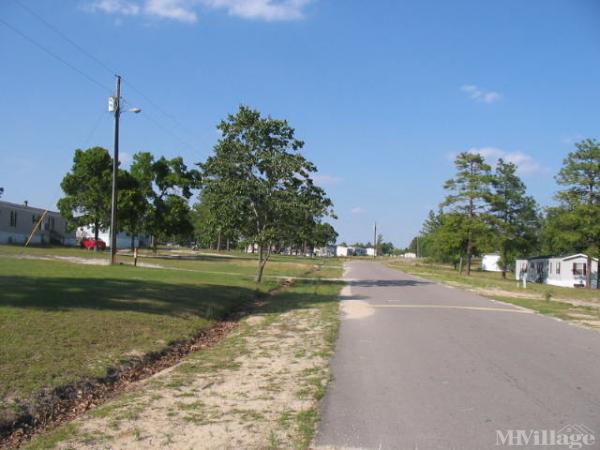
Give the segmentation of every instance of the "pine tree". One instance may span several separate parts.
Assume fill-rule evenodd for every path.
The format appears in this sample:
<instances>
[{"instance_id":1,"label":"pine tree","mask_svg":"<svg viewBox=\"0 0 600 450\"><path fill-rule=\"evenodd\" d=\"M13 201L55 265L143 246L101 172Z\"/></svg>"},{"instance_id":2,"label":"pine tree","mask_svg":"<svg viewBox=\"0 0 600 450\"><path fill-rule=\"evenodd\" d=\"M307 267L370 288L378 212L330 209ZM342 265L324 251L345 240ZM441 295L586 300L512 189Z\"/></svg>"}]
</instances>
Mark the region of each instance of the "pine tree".
<instances>
[{"instance_id":1,"label":"pine tree","mask_svg":"<svg viewBox=\"0 0 600 450\"><path fill-rule=\"evenodd\" d=\"M457 170L456 176L445 183L444 188L450 192L441 206L449 206L453 212L462 217L461 229L456 231L466 240L466 247L467 275L470 275L472 258L476 243L484 236L490 232L485 219L488 211L488 202L490 198L492 181L491 168L484 160L483 156L475 153L463 152L458 155L454 163Z\"/></svg>"},{"instance_id":2,"label":"pine tree","mask_svg":"<svg viewBox=\"0 0 600 450\"><path fill-rule=\"evenodd\" d=\"M539 219L537 211L537 205L533 197L526 195L526 186L516 173L517 168L515 164L499 159L495 171L492 183L494 191L490 198L490 211L492 215L492 225L495 231L497 243L501 254L502 276L506 279L506 272L517 256L527 255L537 244L537 233L539 229Z\"/></svg>"},{"instance_id":3,"label":"pine tree","mask_svg":"<svg viewBox=\"0 0 600 450\"><path fill-rule=\"evenodd\" d=\"M586 286L591 289L592 261L592 255L599 253L600 231L600 143L593 139L587 139L575 144L576 150L568 154L564 161L563 166L556 178L557 182L566 188L557 194L557 198L560 202L560 207L548 209L546 233L550 238L553 247L576 251L586 252L587 257Z\"/></svg>"}]
</instances>

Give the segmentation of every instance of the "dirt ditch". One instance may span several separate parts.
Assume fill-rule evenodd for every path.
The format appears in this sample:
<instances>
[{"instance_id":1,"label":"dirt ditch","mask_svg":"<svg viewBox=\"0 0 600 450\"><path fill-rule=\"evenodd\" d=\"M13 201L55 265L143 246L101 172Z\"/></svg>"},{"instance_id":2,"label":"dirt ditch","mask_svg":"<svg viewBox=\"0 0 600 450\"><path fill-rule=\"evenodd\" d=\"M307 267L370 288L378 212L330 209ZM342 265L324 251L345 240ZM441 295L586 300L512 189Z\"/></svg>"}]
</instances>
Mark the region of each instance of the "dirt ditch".
<instances>
[{"instance_id":1,"label":"dirt ditch","mask_svg":"<svg viewBox=\"0 0 600 450\"><path fill-rule=\"evenodd\" d=\"M87 379L53 389L39 392L32 400L14 402L14 413L0 418L0 448L17 448L27 442L36 434L74 419L91 408L101 404L125 391L134 383L148 378L179 363L188 354L211 347L224 338L233 330L238 327L239 321L264 303L266 296L275 294L291 285L293 280L285 279L278 286L267 293L256 294L255 299L230 314L223 320L217 322L212 326L199 332L196 336L190 339L173 343L161 351L150 353L141 357L132 357L127 363L109 368L105 377L93 379Z\"/></svg>"}]
</instances>

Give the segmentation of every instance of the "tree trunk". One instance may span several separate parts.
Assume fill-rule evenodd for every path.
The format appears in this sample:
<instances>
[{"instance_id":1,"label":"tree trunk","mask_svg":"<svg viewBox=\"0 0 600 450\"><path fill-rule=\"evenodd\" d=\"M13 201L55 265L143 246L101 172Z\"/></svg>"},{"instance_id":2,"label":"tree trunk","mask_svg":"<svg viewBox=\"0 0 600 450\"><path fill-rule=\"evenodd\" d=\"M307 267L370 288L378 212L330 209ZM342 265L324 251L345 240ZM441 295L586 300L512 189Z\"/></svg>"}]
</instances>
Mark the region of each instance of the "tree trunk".
<instances>
[{"instance_id":1,"label":"tree trunk","mask_svg":"<svg viewBox=\"0 0 600 450\"><path fill-rule=\"evenodd\" d=\"M503 250L502 259L502 278L505 279L506 279L506 274L508 266L506 260L507 262L507 253L506 249Z\"/></svg>"},{"instance_id":2,"label":"tree trunk","mask_svg":"<svg viewBox=\"0 0 600 450\"><path fill-rule=\"evenodd\" d=\"M597 270L596 274L596 278L597 284L596 289L600 289L600 253L598 256Z\"/></svg>"},{"instance_id":3,"label":"tree trunk","mask_svg":"<svg viewBox=\"0 0 600 450\"><path fill-rule=\"evenodd\" d=\"M132 234L131 236L131 240L130 247L132 251L134 250L135 246L135 235Z\"/></svg>"},{"instance_id":4,"label":"tree trunk","mask_svg":"<svg viewBox=\"0 0 600 450\"><path fill-rule=\"evenodd\" d=\"M229 237L226 242L226 249L229 253L230 249L230 242Z\"/></svg>"},{"instance_id":5,"label":"tree trunk","mask_svg":"<svg viewBox=\"0 0 600 450\"><path fill-rule=\"evenodd\" d=\"M459 274L463 275L462 274L463 270L463 257L461 256L459 260L459 266L458 271L459 269Z\"/></svg>"},{"instance_id":6,"label":"tree trunk","mask_svg":"<svg viewBox=\"0 0 600 450\"><path fill-rule=\"evenodd\" d=\"M471 231L469 231L468 239L467 244L467 255L466 253L467 260L466 275L470 277L471 270L472 250L472 240Z\"/></svg>"},{"instance_id":7,"label":"tree trunk","mask_svg":"<svg viewBox=\"0 0 600 450\"><path fill-rule=\"evenodd\" d=\"M265 255L265 249L263 244L259 244L259 252L258 269L255 281L258 283L260 283L262 279L264 269L267 262L271 254L272 243L268 241L266 253Z\"/></svg>"},{"instance_id":8,"label":"tree trunk","mask_svg":"<svg viewBox=\"0 0 600 450\"><path fill-rule=\"evenodd\" d=\"M586 276L586 289L591 289L592 271L592 259L591 252L588 251L587 259Z\"/></svg>"},{"instance_id":9,"label":"tree trunk","mask_svg":"<svg viewBox=\"0 0 600 450\"><path fill-rule=\"evenodd\" d=\"M94 251L96 252L98 251L98 247L97 242L98 244L99 230L99 226L97 222L95 222L94 225L94 234L95 240Z\"/></svg>"},{"instance_id":10,"label":"tree trunk","mask_svg":"<svg viewBox=\"0 0 600 450\"><path fill-rule=\"evenodd\" d=\"M221 247L221 232L219 229L217 244L217 251L219 251L220 253Z\"/></svg>"}]
</instances>

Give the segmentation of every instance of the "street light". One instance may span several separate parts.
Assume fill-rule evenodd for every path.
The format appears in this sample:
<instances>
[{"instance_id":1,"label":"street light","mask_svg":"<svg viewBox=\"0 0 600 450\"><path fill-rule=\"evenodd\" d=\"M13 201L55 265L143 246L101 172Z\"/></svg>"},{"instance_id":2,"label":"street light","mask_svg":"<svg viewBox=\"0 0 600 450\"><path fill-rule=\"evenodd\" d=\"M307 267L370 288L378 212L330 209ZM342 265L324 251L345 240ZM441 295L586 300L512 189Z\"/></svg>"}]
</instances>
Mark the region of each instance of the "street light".
<instances>
[{"instance_id":1,"label":"street light","mask_svg":"<svg viewBox=\"0 0 600 450\"><path fill-rule=\"evenodd\" d=\"M110 239L110 251L111 255L110 262L112 266L116 263L117 229L117 202L118 190L117 185L119 154L119 120L122 112L120 106L120 92L121 76L115 74L116 80L115 95L109 98L109 112L113 112L115 120L114 125L114 145L113 164L112 187L111 210ZM141 113L141 108L131 108L123 112Z\"/></svg>"}]
</instances>

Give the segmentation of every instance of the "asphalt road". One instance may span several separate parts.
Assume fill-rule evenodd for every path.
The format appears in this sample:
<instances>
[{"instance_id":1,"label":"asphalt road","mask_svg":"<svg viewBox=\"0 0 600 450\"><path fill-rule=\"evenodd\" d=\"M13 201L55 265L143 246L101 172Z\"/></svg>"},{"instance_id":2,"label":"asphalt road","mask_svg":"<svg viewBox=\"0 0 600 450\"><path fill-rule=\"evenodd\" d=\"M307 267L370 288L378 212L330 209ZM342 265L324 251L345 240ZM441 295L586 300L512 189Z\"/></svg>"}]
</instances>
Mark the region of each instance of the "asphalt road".
<instances>
[{"instance_id":1,"label":"asphalt road","mask_svg":"<svg viewBox=\"0 0 600 450\"><path fill-rule=\"evenodd\" d=\"M332 364L334 379L322 404L320 424L314 447L381 449L501 449L510 430L559 430L571 425L586 427L595 437L595 444L581 448L600 448L600 332L579 328L564 322L466 292L415 278L375 263L351 262L344 277L349 281L344 293L340 334ZM569 448L563 447L535 446L533 441L513 448Z\"/></svg>"}]
</instances>

